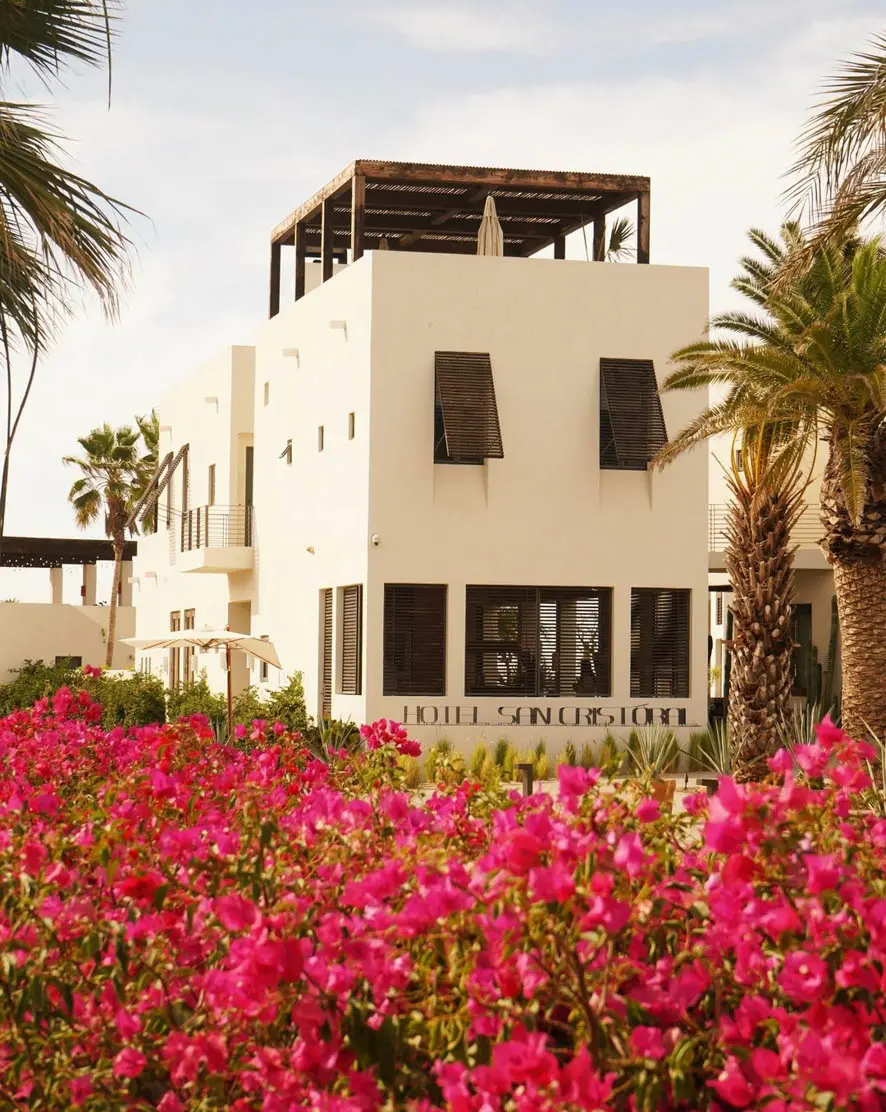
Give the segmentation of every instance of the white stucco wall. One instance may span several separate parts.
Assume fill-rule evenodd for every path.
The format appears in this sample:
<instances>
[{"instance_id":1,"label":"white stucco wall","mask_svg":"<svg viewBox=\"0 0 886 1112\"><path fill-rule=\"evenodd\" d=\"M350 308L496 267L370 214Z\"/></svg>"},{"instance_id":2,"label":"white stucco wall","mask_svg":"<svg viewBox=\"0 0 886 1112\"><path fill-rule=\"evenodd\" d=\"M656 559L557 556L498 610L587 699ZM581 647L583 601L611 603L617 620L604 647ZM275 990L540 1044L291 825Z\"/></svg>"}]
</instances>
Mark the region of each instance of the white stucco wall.
<instances>
[{"instance_id":1,"label":"white stucco wall","mask_svg":"<svg viewBox=\"0 0 886 1112\"><path fill-rule=\"evenodd\" d=\"M54 663L57 657L81 657L83 664L104 668L107 642L108 607L45 603L0 603L0 684L13 678L11 673L22 666L26 660L42 660L48 664ZM132 607L122 606L117 609L116 638L133 637L135 630L135 612ZM129 647L116 644L113 664L114 668L131 668L135 654Z\"/></svg>"},{"instance_id":2,"label":"white stucco wall","mask_svg":"<svg viewBox=\"0 0 886 1112\"><path fill-rule=\"evenodd\" d=\"M161 429L160 456L189 444L190 506L194 508L208 504L209 465L216 465L215 504L221 514L229 507L242 507L245 499L245 450L253 441L254 351L250 346L227 347L163 398L158 407ZM199 564L198 553L192 552L182 559L179 536L183 473L180 466L160 501L160 531L140 536L136 570L137 637L149 637L169 631L171 612L194 608L196 628L249 627L248 607L252 599L254 574L252 570L233 573L183 572L182 567ZM197 655L196 671L205 670L212 685L221 691L225 682L222 658L215 652ZM169 652L139 653L139 667L146 660L153 673L168 681ZM247 684L246 660L236 657L234 676L236 690ZM165 508L170 497L172 508L169 528L166 524Z\"/></svg>"}]
</instances>

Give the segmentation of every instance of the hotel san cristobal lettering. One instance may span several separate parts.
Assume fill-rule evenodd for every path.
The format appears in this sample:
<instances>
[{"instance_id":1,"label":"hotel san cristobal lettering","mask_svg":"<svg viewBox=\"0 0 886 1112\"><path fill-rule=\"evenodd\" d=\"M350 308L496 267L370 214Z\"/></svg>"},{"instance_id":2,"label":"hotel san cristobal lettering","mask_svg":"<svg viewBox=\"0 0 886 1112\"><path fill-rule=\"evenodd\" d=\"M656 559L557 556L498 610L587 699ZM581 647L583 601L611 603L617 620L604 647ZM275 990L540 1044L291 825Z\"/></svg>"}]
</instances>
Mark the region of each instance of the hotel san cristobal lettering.
<instances>
[{"instance_id":1,"label":"hotel san cristobal lettering","mask_svg":"<svg viewBox=\"0 0 886 1112\"><path fill-rule=\"evenodd\" d=\"M495 720L489 721L481 716L481 708L473 705L412 705L404 705L402 720L403 725L489 726L512 727L572 727L646 726L651 725L686 726L686 709L651 706L640 704L628 707L617 707L574 705L551 707L536 705L509 706L504 705L497 707Z\"/></svg>"}]
</instances>

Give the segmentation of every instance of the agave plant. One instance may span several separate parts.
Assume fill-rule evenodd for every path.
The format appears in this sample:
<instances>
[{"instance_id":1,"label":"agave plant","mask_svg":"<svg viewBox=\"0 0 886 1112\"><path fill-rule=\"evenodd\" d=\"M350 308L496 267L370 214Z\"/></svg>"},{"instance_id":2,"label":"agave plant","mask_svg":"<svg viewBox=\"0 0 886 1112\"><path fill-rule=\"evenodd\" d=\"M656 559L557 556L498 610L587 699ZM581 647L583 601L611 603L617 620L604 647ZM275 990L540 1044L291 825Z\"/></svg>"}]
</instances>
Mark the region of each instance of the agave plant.
<instances>
[{"instance_id":1,"label":"agave plant","mask_svg":"<svg viewBox=\"0 0 886 1112\"><path fill-rule=\"evenodd\" d=\"M712 724L706 735L699 736L695 750L695 756L703 771L719 776L731 776L734 770L733 752L727 721L721 720Z\"/></svg>"},{"instance_id":2,"label":"agave plant","mask_svg":"<svg viewBox=\"0 0 886 1112\"><path fill-rule=\"evenodd\" d=\"M315 727L309 729L302 740L306 748L319 760L329 764L334 754L344 751L348 754L356 753L364 746L358 727L351 721L321 718Z\"/></svg>"},{"instance_id":3,"label":"agave plant","mask_svg":"<svg viewBox=\"0 0 886 1112\"><path fill-rule=\"evenodd\" d=\"M681 752L676 736L673 731L661 726L648 726L631 731L627 745L628 758L631 770L638 775L659 778L666 773L674 770Z\"/></svg>"}]
</instances>

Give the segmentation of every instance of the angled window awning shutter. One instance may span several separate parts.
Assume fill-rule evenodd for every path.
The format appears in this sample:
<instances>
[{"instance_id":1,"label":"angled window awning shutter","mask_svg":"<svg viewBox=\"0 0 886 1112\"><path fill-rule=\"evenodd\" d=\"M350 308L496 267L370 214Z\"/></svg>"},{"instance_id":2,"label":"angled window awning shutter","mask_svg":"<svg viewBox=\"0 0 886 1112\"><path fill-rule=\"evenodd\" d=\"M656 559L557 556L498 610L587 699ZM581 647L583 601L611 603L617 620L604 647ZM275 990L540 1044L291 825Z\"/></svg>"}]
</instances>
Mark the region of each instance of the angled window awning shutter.
<instances>
[{"instance_id":1,"label":"angled window awning shutter","mask_svg":"<svg viewBox=\"0 0 886 1112\"><path fill-rule=\"evenodd\" d=\"M435 352L435 377L436 405L441 409L446 454L452 461L503 458L503 447L490 358L489 353L449 352Z\"/></svg>"},{"instance_id":2,"label":"angled window awning shutter","mask_svg":"<svg viewBox=\"0 0 886 1112\"><path fill-rule=\"evenodd\" d=\"M635 360L602 358L600 362L600 466L605 469L628 469L645 470L651 460L666 443L668 438L652 360Z\"/></svg>"}]
</instances>

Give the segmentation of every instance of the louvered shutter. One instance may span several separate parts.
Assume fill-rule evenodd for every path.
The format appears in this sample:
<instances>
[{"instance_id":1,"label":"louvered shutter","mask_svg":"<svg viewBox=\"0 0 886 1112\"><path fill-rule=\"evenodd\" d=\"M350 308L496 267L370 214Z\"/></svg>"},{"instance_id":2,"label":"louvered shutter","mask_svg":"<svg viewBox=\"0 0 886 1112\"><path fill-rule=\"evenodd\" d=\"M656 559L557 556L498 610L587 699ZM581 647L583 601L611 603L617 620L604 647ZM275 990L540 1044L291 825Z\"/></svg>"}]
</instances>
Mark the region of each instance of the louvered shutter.
<instances>
[{"instance_id":1,"label":"louvered shutter","mask_svg":"<svg viewBox=\"0 0 886 1112\"><path fill-rule=\"evenodd\" d=\"M333 591L328 588L321 592L322 611L321 616L321 626L322 665L321 672L321 716L325 718L330 717L332 712L333 630Z\"/></svg>"},{"instance_id":2,"label":"louvered shutter","mask_svg":"<svg viewBox=\"0 0 886 1112\"><path fill-rule=\"evenodd\" d=\"M361 695L362 682L362 586L356 585L342 588L342 641L341 694Z\"/></svg>"},{"instance_id":3,"label":"louvered shutter","mask_svg":"<svg viewBox=\"0 0 886 1112\"><path fill-rule=\"evenodd\" d=\"M503 458L503 447L490 358L488 353L435 352L435 459L439 462L478 462L488 458Z\"/></svg>"},{"instance_id":4,"label":"louvered shutter","mask_svg":"<svg viewBox=\"0 0 886 1112\"><path fill-rule=\"evenodd\" d=\"M546 588L539 591L539 659L538 694L549 697L566 698L575 696L602 697L611 694L611 588Z\"/></svg>"},{"instance_id":5,"label":"louvered shutter","mask_svg":"<svg viewBox=\"0 0 886 1112\"><path fill-rule=\"evenodd\" d=\"M600 466L604 469L645 470L653 457L667 442L667 434L657 384L653 362L649 360L604 359L600 359Z\"/></svg>"},{"instance_id":6,"label":"louvered shutter","mask_svg":"<svg viewBox=\"0 0 886 1112\"><path fill-rule=\"evenodd\" d=\"M690 591L685 589L634 588L631 594L631 696L637 698L651 698L666 697L687 698L689 694L690 650Z\"/></svg>"},{"instance_id":7,"label":"louvered shutter","mask_svg":"<svg viewBox=\"0 0 886 1112\"><path fill-rule=\"evenodd\" d=\"M447 587L440 585L386 584L384 598L384 629L383 694L391 695L443 696L446 691L446 611Z\"/></svg>"}]
</instances>

